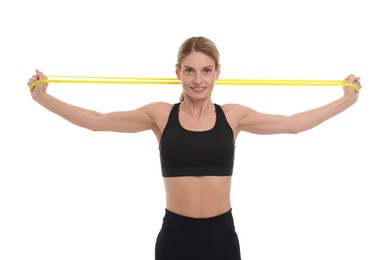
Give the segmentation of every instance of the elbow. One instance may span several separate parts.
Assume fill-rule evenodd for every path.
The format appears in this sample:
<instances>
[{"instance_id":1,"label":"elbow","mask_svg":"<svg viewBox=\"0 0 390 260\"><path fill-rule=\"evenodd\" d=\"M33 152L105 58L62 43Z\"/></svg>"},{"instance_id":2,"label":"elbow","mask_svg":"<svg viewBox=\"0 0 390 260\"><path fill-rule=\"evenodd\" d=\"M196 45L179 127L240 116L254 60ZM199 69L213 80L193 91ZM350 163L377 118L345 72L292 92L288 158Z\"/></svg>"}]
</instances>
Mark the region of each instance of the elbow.
<instances>
[{"instance_id":1,"label":"elbow","mask_svg":"<svg viewBox=\"0 0 390 260\"><path fill-rule=\"evenodd\" d=\"M298 134L308 130L314 127L315 126L299 125L294 127L293 127L290 133L293 134Z\"/></svg>"},{"instance_id":2,"label":"elbow","mask_svg":"<svg viewBox=\"0 0 390 260\"><path fill-rule=\"evenodd\" d=\"M102 131L102 130L95 128L89 128L87 129L93 132L97 132Z\"/></svg>"},{"instance_id":3,"label":"elbow","mask_svg":"<svg viewBox=\"0 0 390 260\"><path fill-rule=\"evenodd\" d=\"M89 130L94 131L92 132L104 131L103 124L102 125L103 114L97 112L95 113L94 113L88 121L86 126L84 127L87 128Z\"/></svg>"},{"instance_id":4,"label":"elbow","mask_svg":"<svg viewBox=\"0 0 390 260\"><path fill-rule=\"evenodd\" d=\"M292 134L298 134L300 131L299 127L298 122L295 118L294 116L284 116L284 122L282 125L282 130L280 131L281 133Z\"/></svg>"},{"instance_id":5,"label":"elbow","mask_svg":"<svg viewBox=\"0 0 390 260\"><path fill-rule=\"evenodd\" d=\"M293 127L287 132L290 134L294 134L294 135L299 133L303 131L295 127Z\"/></svg>"},{"instance_id":6,"label":"elbow","mask_svg":"<svg viewBox=\"0 0 390 260\"><path fill-rule=\"evenodd\" d=\"M311 128L307 127L306 127L302 125L297 125L299 124L295 125L290 129L289 133L292 134L298 134L303 132Z\"/></svg>"},{"instance_id":7,"label":"elbow","mask_svg":"<svg viewBox=\"0 0 390 260\"><path fill-rule=\"evenodd\" d=\"M290 119L290 130L289 128L288 133L293 134L297 134L305 131L309 129L308 128L307 125L303 124L302 121L297 118L293 116L291 116Z\"/></svg>"}]
</instances>

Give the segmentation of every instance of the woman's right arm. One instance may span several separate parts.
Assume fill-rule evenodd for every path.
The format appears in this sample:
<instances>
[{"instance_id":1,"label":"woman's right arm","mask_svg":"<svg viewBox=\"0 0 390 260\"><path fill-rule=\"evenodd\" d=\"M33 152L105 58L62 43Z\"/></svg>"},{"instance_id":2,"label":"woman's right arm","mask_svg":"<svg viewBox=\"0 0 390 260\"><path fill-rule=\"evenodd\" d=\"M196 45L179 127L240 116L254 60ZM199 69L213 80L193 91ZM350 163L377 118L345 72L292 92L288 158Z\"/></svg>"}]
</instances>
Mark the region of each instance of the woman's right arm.
<instances>
[{"instance_id":1,"label":"woman's right arm","mask_svg":"<svg viewBox=\"0 0 390 260\"><path fill-rule=\"evenodd\" d=\"M135 110L129 111L106 113L100 113L96 111L86 109L68 104L46 93L48 85L46 82L35 86L31 93L33 99L48 110L62 117L72 123L81 127L89 129L93 131L104 131L127 132L131 133L143 131L151 129L156 131L156 123L153 117L153 112L159 104L155 103L144 106ZM45 78L44 74L36 69L36 74L30 78L28 83L29 87L35 81Z\"/></svg>"}]
</instances>

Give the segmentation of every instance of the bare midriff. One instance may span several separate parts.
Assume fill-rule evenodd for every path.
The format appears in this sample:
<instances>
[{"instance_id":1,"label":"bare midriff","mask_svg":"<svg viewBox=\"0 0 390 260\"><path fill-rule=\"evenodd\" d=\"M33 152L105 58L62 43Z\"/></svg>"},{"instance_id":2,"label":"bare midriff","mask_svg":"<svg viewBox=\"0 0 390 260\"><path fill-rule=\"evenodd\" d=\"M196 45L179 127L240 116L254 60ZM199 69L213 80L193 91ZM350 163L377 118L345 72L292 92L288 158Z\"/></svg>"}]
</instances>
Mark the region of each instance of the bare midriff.
<instances>
[{"instance_id":1,"label":"bare midriff","mask_svg":"<svg viewBox=\"0 0 390 260\"><path fill-rule=\"evenodd\" d=\"M185 216L195 218L204 218L213 217L225 213L231 209L230 195L231 183L231 176L186 176L184 177L165 177L164 179L166 194L166 206L169 211Z\"/></svg>"}]
</instances>

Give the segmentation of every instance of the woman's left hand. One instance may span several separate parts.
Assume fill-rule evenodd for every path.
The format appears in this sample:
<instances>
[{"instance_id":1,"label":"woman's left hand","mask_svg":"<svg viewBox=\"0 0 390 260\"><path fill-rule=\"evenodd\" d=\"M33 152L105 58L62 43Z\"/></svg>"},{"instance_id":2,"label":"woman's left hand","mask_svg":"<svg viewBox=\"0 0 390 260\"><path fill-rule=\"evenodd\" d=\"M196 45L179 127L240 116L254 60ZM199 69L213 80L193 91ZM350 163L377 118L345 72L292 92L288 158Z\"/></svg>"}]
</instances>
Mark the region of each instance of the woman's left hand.
<instances>
[{"instance_id":1,"label":"woman's left hand","mask_svg":"<svg viewBox=\"0 0 390 260\"><path fill-rule=\"evenodd\" d=\"M358 87L359 91L356 91L353 87L349 87L349 86L344 87L344 96L351 98L354 98L356 102L357 101L361 87L362 87L360 81L360 77L358 77L352 74L351 74L344 79L348 82L354 84Z\"/></svg>"}]
</instances>

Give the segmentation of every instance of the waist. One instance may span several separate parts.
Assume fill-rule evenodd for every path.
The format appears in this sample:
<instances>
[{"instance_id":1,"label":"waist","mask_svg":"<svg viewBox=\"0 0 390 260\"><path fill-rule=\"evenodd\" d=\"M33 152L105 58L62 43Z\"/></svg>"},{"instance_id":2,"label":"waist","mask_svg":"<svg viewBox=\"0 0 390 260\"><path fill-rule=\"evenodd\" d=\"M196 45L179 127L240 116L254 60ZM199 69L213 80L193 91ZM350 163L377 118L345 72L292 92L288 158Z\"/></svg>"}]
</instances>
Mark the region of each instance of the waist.
<instances>
[{"instance_id":1,"label":"waist","mask_svg":"<svg viewBox=\"0 0 390 260\"><path fill-rule=\"evenodd\" d=\"M165 189L166 193L166 208L171 211L190 217L201 218L214 216L228 211L231 207L230 198L231 180L231 176L207 176L197 177L192 176L188 177L164 178Z\"/></svg>"},{"instance_id":2,"label":"waist","mask_svg":"<svg viewBox=\"0 0 390 260\"><path fill-rule=\"evenodd\" d=\"M166 209L165 216L164 216L162 229L178 236L186 237L190 236L194 238L206 238L210 239L230 233L235 231L234 223L231 209L223 213L216 216L205 218L194 218L185 216L178 214Z\"/></svg>"}]
</instances>

